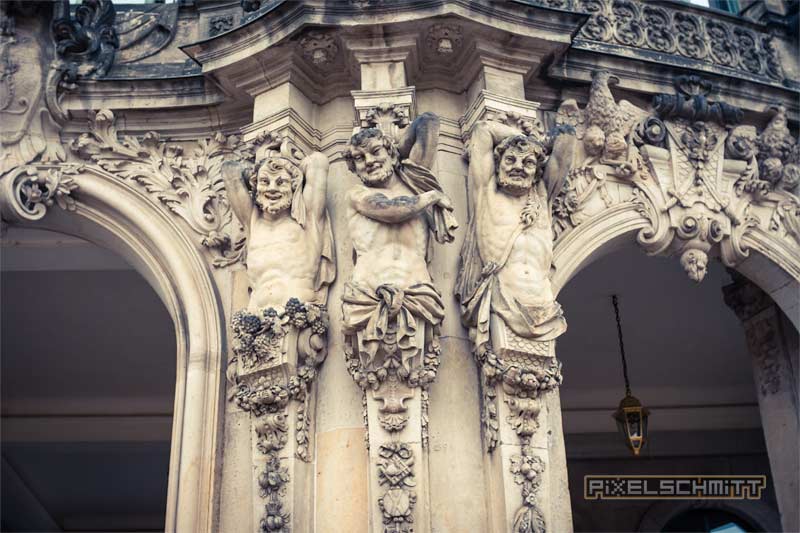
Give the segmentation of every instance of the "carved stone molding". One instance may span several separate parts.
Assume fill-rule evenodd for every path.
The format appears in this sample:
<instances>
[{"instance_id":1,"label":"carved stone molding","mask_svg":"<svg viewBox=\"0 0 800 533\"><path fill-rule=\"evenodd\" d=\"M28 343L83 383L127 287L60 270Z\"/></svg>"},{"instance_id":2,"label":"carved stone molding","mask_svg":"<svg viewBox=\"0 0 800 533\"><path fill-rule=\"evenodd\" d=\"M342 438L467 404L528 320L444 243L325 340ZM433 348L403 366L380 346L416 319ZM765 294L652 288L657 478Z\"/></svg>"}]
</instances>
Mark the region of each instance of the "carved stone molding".
<instances>
[{"instance_id":1,"label":"carved stone molding","mask_svg":"<svg viewBox=\"0 0 800 533\"><path fill-rule=\"evenodd\" d=\"M102 110L90 117L89 132L72 141L70 148L78 157L93 163L120 179L135 181L170 211L182 219L199 239L199 243L212 253L214 267L223 267L234 264L243 259L245 241L233 220L231 211L222 180L221 169L224 160L249 160L253 158L252 148L235 136L228 137L218 134L213 138L200 140L188 151L181 144L165 142L156 132L150 132L141 137L121 136L117 133L114 114L108 110Z\"/></svg>"}]
</instances>

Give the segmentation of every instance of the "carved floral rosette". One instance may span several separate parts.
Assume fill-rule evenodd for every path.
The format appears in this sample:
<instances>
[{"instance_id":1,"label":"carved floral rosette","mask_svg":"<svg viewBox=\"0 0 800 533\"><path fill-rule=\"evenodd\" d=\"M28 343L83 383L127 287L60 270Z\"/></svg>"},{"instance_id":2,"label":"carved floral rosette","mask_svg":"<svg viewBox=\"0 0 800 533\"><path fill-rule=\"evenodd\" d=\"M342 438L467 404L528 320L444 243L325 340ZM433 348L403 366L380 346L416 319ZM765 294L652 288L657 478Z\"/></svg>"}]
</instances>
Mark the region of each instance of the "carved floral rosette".
<instances>
[{"instance_id":1,"label":"carved floral rosette","mask_svg":"<svg viewBox=\"0 0 800 533\"><path fill-rule=\"evenodd\" d=\"M310 462L311 387L319 366L325 358L329 314L323 306L312 303L303 303L294 297L282 308L267 308L257 313L242 309L231 318L231 328L233 335L233 357L228 364L228 376L232 390L230 397L243 410L251 413L257 448L266 457L264 470L258 480L262 498L266 498L265 515L261 522L261 532L288 532L290 516L284 508L283 499L290 481L289 471L281 462L280 453L287 444L290 431L287 408L291 402L295 403L294 413L295 457L305 462Z\"/></svg>"}]
</instances>

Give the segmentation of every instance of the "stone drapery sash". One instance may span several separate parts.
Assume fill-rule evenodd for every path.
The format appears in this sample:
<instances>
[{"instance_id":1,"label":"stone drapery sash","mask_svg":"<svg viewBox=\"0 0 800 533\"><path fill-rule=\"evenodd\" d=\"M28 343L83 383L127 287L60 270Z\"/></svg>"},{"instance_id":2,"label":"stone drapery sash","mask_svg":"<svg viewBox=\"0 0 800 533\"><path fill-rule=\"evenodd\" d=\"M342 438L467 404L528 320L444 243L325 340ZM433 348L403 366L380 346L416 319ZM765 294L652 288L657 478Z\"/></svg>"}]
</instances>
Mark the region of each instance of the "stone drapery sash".
<instances>
[{"instance_id":1,"label":"stone drapery sash","mask_svg":"<svg viewBox=\"0 0 800 533\"><path fill-rule=\"evenodd\" d=\"M344 333L348 335L356 335L358 340L359 354L363 364L369 364L374 358L390 327L390 320L396 319L396 336L398 348L402 351L402 364L408 368L410 359L414 357L422 347L415 345L414 341L419 325L419 319L432 326L440 324L444 317L444 307L440 292L430 283L419 283L403 289L390 285L381 285L375 290L350 282L346 283L343 297Z\"/></svg>"},{"instance_id":2,"label":"stone drapery sash","mask_svg":"<svg viewBox=\"0 0 800 533\"><path fill-rule=\"evenodd\" d=\"M497 274L506 264L517 239L528 226L520 222L510 236L499 262L490 262L485 265L475 281L476 285L462 302L462 323L471 328L475 328L473 341L479 349L490 342L489 324L491 313L497 314L514 333L522 337L543 341L554 340L567 329L560 304L554 302L550 305L537 307L521 305L513 295L509 295L497 278Z\"/></svg>"}]
</instances>

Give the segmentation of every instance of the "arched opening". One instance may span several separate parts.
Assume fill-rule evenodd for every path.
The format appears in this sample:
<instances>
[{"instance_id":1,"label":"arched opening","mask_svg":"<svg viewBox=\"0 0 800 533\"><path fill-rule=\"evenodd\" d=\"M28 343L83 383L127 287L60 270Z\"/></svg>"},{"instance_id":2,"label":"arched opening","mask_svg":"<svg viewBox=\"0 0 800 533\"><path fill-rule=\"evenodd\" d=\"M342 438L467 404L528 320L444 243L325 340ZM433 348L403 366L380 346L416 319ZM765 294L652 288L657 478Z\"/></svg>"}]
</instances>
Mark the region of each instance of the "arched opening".
<instances>
[{"instance_id":1,"label":"arched opening","mask_svg":"<svg viewBox=\"0 0 800 533\"><path fill-rule=\"evenodd\" d=\"M117 255L78 238L47 231L11 227L4 236L0 281L3 303L0 313L2 334L2 526L5 531L86 531L99 530L164 531L167 494L176 377L176 330L169 314L146 280Z\"/></svg>"},{"instance_id":2,"label":"arched opening","mask_svg":"<svg viewBox=\"0 0 800 533\"><path fill-rule=\"evenodd\" d=\"M44 217L26 217L10 213L21 219L20 226L54 231L82 238L118 254L141 275L158 295L172 320L175 331L175 389L165 527L166 531L213 531L216 510L215 487L217 482L218 430L221 420L223 376L224 322L220 301L207 262L179 222L133 183L122 181L95 167L87 167L74 176L76 210L68 212L55 208L49 209ZM13 206L14 198L4 198L4 206Z\"/></svg>"},{"instance_id":3,"label":"arched opening","mask_svg":"<svg viewBox=\"0 0 800 533\"><path fill-rule=\"evenodd\" d=\"M721 263L713 262L704 281L698 285L688 280L676 260L648 257L633 242L619 244L577 273L562 290L558 297L567 315L570 330L559 340L558 355L564 366L564 382L561 389L562 415L575 531L637 531L653 500L585 500L583 496L584 475L680 475L767 475L767 489L762 499L776 520L778 511L759 411L751 359L740 322L724 302L721 288L732 281ZM632 393L651 409L649 442L639 458L631 456L611 416L625 393L612 294L619 295L622 327ZM753 522L753 527L771 531L766 524Z\"/></svg>"}]
</instances>

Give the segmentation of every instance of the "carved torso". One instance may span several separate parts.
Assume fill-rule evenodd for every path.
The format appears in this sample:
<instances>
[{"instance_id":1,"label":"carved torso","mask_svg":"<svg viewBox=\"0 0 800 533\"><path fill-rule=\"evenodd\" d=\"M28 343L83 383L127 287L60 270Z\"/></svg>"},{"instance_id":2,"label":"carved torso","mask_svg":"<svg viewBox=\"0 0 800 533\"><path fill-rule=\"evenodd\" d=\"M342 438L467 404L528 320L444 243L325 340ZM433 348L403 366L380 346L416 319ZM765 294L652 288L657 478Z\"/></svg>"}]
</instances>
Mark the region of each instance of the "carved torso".
<instances>
[{"instance_id":1,"label":"carved torso","mask_svg":"<svg viewBox=\"0 0 800 533\"><path fill-rule=\"evenodd\" d=\"M526 228L515 238L506 262L497 274L502 286L521 303L528 305L546 305L552 302L554 298L552 293L549 276L553 253L552 232L550 225L550 215L545 191L541 183L530 193L538 195L539 208L536 222ZM521 215L528 201L527 196L517 197L506 194L498 190L495 180L493 178L490 183L480 191L476 198L477 234L478 248L484 265L490 262L500 264L509 244L521 223Z\"/></svg>"},{"instance_id":2,"label":"carved torso","mask_svg":"<svg viewBox=\"0 0 800 533\"><path fill-rule=\"evenodd\" d=\"M348 207L349 232L352 237L356 258L352 281L374 289L383 284L392 284L399 288L404 288L417 283L426 283L431 281L425 257L428 244L428 227L424 217L418 216L404 222L394 223L385 223L367 217L357 212L353 207ZM390 199L412 194L408 187L396 181L389 188L373 189L362 186L355 188L354 194L362 193L366 190L380 192Z\"/></svg>"},{"instance_id":3,"label":"carved torso","mask_svg":"<svg viewBox=\"0 0 800 533\"><path fill-rule=\"evenodd\" d=\"M250 225L250 232L248 242L247 271L252 291L249 306L249 310L258 310L268 307L284 306L287 301L293 297L303 302L324 303L319 301L314 286L319 264L322 245L322 234L317 221L309 216L304 229L293 219L287 213L275 220L266 220L259 210L254 209Z\"/></svg>"}]
</instances>

